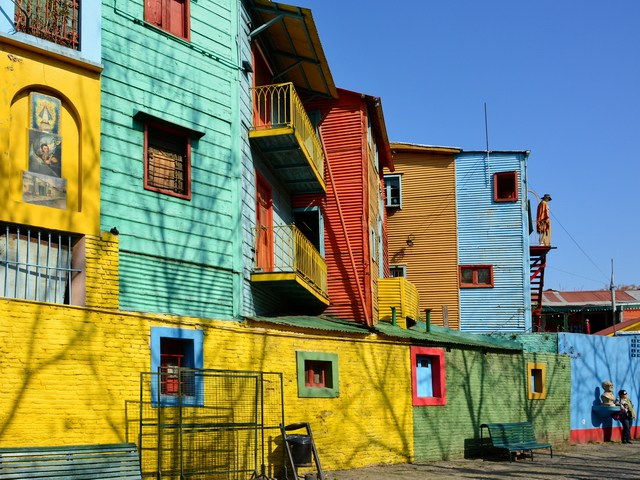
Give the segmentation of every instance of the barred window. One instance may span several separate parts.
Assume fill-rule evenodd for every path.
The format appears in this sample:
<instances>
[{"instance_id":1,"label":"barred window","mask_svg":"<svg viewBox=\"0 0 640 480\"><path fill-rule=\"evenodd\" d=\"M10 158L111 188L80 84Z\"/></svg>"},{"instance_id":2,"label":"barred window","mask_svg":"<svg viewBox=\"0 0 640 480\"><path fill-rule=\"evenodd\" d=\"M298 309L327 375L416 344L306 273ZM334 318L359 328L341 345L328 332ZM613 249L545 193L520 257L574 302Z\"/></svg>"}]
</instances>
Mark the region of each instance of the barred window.
<instances>
[{"instance_id":1,"label":"barred window","mask_svg":"<svg viewBox=\"0 0 640 480\"><path fill-rule=\"evenodd\" d=\"M73 268L73 248L79 237L65 233L0 223L0 294L4 297L69 305L74 297L72 291L73 277L82 270Z\"/></svg>"},{"instance_id":2,"label":"barred window","mask_svg":"<svg viewBox=\"0 0 640 480\"><path fill-rule=\"evenodd\" d=\"M145 129L146 135L145 170L145 188L151 190L183 198L189 199L191 194L190 177L190 140L188 134L166 127L153 124L147 124Z\"/></svg>"},{"instance_id":3,"label":"barred window","mask_svg":"<svg viewBox=\"0 0 640 480\"><path fill-rule=\"evenodd\" d=\"M80 46L79 31L79 18L80 0L14 0L15 6L15 30L79 51Z\"/></svg>"}]
</instances>

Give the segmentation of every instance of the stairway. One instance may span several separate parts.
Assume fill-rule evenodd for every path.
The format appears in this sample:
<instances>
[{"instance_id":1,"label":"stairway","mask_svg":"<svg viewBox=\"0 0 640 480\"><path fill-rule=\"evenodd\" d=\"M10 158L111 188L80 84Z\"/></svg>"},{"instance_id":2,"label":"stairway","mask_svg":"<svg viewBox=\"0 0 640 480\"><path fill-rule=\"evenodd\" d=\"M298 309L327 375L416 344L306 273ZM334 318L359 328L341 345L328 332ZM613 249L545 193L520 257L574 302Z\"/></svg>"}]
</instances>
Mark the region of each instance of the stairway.
<instances>
[{"instance_id":1,"label":"stairway","mask_svg":"<svg viewBox=\"0 0 640 480\"><path fill-rule=\"evenodd\" d=\"M530 269L531 301L532 323L534 331L540 331L540 324L542 309L542 296L544 285L544 273L546 265L546 256L548 252L552 247L548 246L530 246Z\"/></svg>"}]
</instances>

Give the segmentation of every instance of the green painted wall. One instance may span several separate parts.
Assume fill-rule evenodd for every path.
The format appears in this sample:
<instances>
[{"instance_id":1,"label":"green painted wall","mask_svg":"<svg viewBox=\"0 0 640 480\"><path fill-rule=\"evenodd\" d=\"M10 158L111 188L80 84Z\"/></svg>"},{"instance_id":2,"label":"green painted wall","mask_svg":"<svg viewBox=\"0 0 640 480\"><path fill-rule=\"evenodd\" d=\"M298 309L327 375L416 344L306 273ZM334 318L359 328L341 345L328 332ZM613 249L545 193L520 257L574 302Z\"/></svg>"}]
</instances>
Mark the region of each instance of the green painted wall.
<instances>
[{"instance_id":1,"label":"green painted wall","mask_svg":"<svg viewBox=\"0 0 640 480\"><path fill-rule=\"evenodd\" d=\"M542 353L488 353L484 355L479 351L453 350L445 354L446 373L447 405L440 406L413 407L415 454L415 462L459 458L480 453L480 425L484 423L516 422L529 421L533 424L538 440L551 443L556 447L568 444L569 436L570 361L568 356ZM527 366L529 362L546 364L546 376L547 396L546 400L528 400L527 381Z\"/></svg>"},{"instance_id":2,"label":"green painted wall","mask_svg":"<svg viewBox=\"0 0 640 480\"><path fill-rule=\"evenodd\" d=\"M120 248L122 252L120 301L121 309L225 319L235 318L240 310L241 267L240 216L240 152L239 79L245 75L240 69L237 40L239 6L235 0L213 0L205 2L190 2L191 42L182 40L144 22L144 0L119 1L105 0L103 4L103 48L101 157L103 166L101 177L101 229L108 230L115 226L120 232ZM143 186L144 122L135 116L139 111L175 125L204 134L200 139L192 138L192 198L187 200L145 190ZM195 310L192 302L206 298L205 305Z\"/></svg>"}]
</instances>

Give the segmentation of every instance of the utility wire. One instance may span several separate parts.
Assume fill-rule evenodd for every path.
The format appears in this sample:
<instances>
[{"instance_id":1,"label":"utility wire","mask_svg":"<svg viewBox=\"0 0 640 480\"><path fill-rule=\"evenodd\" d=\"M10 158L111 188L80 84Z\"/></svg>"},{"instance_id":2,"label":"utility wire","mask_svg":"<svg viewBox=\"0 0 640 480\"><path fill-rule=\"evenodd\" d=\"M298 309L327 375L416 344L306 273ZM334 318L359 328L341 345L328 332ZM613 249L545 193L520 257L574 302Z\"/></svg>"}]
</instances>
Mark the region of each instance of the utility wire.
<instances>
[{"instance_id":1,"label":"utility wire","mask_svg":"<svg viewBox=\"0 0 640 480\"><path fill-rule=\"evenodd\" d=\"M562 224L557 217L551 210L550 212L554 219L562 228L569 237L575 244L580 250L590 261L605 278L605 279L609 280L610 279L598 266L589 256L568 231Z\"/></svg>"}]
</instances>

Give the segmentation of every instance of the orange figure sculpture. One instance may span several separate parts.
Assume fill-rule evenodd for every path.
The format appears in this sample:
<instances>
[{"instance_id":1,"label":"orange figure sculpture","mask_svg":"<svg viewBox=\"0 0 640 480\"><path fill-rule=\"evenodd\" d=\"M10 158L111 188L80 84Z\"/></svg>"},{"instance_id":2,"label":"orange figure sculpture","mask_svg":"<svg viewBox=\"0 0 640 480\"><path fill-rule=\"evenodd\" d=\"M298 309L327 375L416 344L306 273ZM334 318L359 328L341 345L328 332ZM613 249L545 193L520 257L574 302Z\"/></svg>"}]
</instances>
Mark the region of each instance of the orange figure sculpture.
<instances>
[{"instance_id":1,"label":"orange figure sculpture","mask_svg":"<svg viewBox=\"0 0 640 480\"><path fill-rule=\"evenodd\" d=\"M538 205L536 223L536 230L539 235L539 241L540 245L551 246L551 226L548 202L552 200L551 196L549 194L545 194Z\"/></svg>"}]
</instances>

